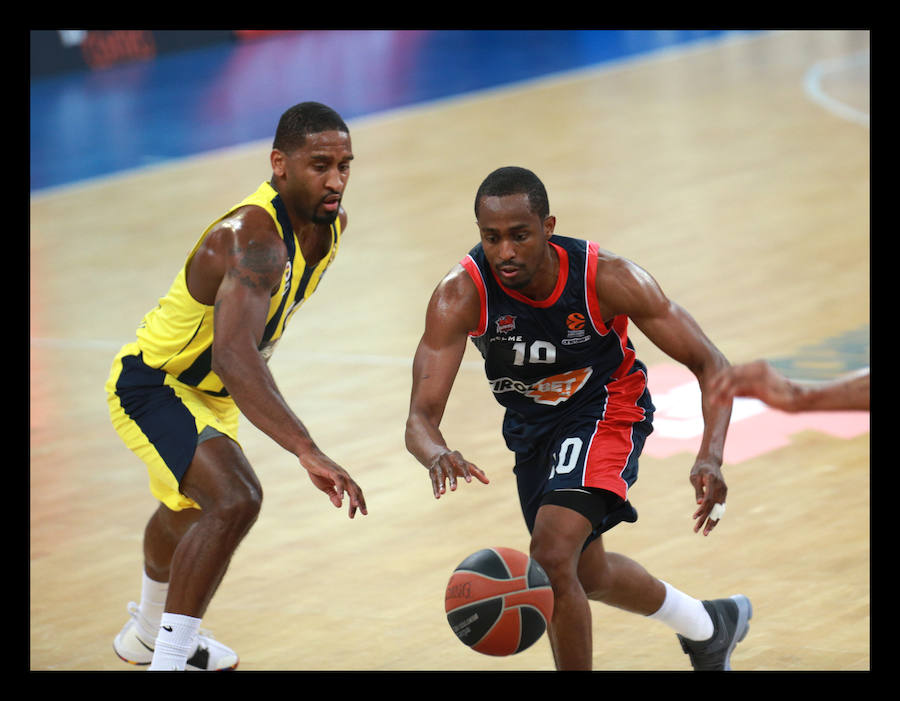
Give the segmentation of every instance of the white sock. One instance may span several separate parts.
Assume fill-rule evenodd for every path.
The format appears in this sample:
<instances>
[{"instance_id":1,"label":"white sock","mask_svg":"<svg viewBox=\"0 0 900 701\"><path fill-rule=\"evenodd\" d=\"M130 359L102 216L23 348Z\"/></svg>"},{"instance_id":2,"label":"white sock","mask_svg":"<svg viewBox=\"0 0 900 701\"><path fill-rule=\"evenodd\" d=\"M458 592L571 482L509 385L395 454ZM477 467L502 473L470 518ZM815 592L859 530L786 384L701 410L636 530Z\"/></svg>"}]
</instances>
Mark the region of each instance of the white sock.
<instances>
[{"instance_id":1,"label":"white sock","mask_svg":"<svg viewBox=\"0 0 900 701\"><path fill-rule=\"evenodd\" d=\"M158 631L162 614L164 610L168 589L168 582L158 582L151 579L144 571L142 578L141 598L139 606L139 615L137 619L139 637L152 647Z\"/></svg>"},{"instance_id":2,"label":"white sock","mask_svg":"<svg viewBox=\"0 0 900 701\"><path fill-rule=\"evenodd\" d=\"M658 611L647 617L662 622L670 627L677 633L690 640L705 641L713 636L713 623L701 601L687 595L663 581L666 589L666 596L662 605Z\"/></svg>"},{"instance_id":3,"label":"white sock","mask_svg":"<svg viewBox=\"0 0 900 701\"><path fill-rule=\"evenodd\" d=\"M154 671L184 671L188 657L196 646L199 627L202 619L164 612L161 617L160 626L156 639L155 649L149 670Z\"/></svg>"}]
</instances>

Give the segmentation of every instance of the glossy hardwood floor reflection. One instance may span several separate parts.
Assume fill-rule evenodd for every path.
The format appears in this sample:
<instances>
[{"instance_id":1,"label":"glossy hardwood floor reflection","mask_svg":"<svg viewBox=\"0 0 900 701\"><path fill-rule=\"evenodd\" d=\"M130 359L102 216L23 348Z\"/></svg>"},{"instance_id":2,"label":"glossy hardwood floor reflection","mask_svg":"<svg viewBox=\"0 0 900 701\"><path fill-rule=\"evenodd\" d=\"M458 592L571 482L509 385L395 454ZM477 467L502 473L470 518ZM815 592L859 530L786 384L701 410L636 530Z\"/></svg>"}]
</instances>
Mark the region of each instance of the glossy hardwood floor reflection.
<instances>
[{"instance_id":1,"label":"glossy hardwood floor reflection","mask_svg":"<svg viewBox=\"0 0 900 701\"><path fill-rule=\"evenodd\" d=\"M546 181L558 233L589 238L647 268L671 297L684 306L733 362L795 355L808 346L865 327L869 318L869 129L810 96L803 83L814 66L869 51L865 32L787 32L529 83L350 123L356 158L345 203L351 220L340 255L314 297L297 313L270 364L281 389L325 452L351 472L366 491L370 514L350 521L318 492L292 458L249 424L242 425L244 447L266 490L261 517L239 550L203 624L240 655L242 670L551 670L552 660L546 637L520 656L493 659L471 652L455 639L443 615L443 590L452 569L472 551L496 544L528 550L507 453L499 434L501 415L486 386L474 349L468 350L443 427L450 444L488 472L491 485L470 484L435 502L424 470L404 451L403 432L409 398L411 357L422 330L425 305L436 283L477 241L472 204L478 183L496 166L528 166ZM142 466L123 446L108 422L103 386L113 356L167 287L206 224L270 176L265 142L49 193L31 200L30 667L34 670L131 670L113 655L111 641L127 618L126 603L139 597L142 530L154 507ZM865 670L870 668L869 433L843 438L810 429L791 436L787 444L725 468L730 487L727 518L709 539L692 533L691 451L664 457L645 456L632 497L641 519L611 532L606 547L635 557L657 576L702 599L744 592L755 604L750 633L732 658L735 670ZM596 670L689 670L674 634L659 624L594 604ZM819 85L837 102L868 112L868 71L848 60L846 70L829 72ZM635 331L638 353L651 368L668 361Z\"/></svg>"}]
</instances>

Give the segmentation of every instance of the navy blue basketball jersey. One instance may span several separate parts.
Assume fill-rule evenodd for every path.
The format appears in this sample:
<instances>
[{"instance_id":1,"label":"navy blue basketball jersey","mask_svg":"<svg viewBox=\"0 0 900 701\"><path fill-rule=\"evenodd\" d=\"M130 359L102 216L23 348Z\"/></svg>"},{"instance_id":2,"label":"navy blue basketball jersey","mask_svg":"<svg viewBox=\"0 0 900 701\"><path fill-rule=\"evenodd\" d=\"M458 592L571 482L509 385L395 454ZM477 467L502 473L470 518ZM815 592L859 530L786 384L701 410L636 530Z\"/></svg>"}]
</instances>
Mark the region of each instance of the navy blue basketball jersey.
<instances>
[{"instance_id":1,"label":"navy blue basketball jersey","mask_svg":"<svg viewBox=\"0 0 900 701\"><path fill-rule=\"evenodd\" d=\"M478 288L481 304L479 327L468 334L483 356L486 375L496 400L506 409L503 430L509 449L523 453L548 432L569 418L591 415L602 421L636 423L652 418L653 408L647 386L646 368L637 358L627 334L628 316L602 320L596 292L596 272L599 247L593 242L555 235L549 240L559 257L559 277L552 293L546 300L534 301L500 283L488 262L479 242L461 262Z\"/></svg>"}]
</instances>

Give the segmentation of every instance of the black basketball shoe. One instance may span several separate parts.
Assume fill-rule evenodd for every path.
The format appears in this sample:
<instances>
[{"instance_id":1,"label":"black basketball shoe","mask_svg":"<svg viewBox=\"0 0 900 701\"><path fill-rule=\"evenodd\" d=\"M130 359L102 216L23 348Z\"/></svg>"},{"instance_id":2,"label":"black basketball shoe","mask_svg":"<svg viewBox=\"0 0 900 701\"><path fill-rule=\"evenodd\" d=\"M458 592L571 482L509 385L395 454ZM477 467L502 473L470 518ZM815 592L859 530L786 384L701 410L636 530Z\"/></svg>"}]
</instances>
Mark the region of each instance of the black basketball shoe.
<instances>
[{"instance_id":1,"label":"black basketball shoe","mask_svg":"<svg viewBox=\"0 0 900 701\"><path fill-rule=\"evenodd\" d=\"M730 656L737 643L743 640L749 629L749 621L752 616L752 605L745 595L735 595L729 598L702 602L713 622L714 630L712 637L705 641L695 641L689 640L680 635L677 636L685 653L689 655L694 671L719 671L730 670Z\"/></svg>"}]
</instances>

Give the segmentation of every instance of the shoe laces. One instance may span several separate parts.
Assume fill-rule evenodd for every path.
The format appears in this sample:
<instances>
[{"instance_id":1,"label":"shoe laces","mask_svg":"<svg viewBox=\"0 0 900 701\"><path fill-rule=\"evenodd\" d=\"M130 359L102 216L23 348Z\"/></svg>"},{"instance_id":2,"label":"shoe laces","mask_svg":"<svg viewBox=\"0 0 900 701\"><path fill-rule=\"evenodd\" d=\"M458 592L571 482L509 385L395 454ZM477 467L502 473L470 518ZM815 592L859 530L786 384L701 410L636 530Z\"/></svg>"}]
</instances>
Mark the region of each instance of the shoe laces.
<instances>
[{"instance_id":1,"label":"shoe laces","mask_svg":"<svg viewBox=\"0 0 900 701\"><path fill-rule=\"evenodd\" d=\"M133 601L128 603L127 607L127 611L135 624L134 632L142 643L152 650L155 642L155 633L151 633L152 629L145 617L141 614L139 604ZM146 641L149 637L149 642Z\"/></svg>"},{"instance_id":2,"label":"shoe laces","mask_svg":"<svg viewBox=\"0 0 900 701\"><path fill-rule=\"evenodd\" d=\"M141 614L139 604L133 601L128 603L127 607L127 611L130 617L134 620L137 627L137 631L150 631L151 627L148 623L147 619Z\"/></svg>"}]
</instances>

